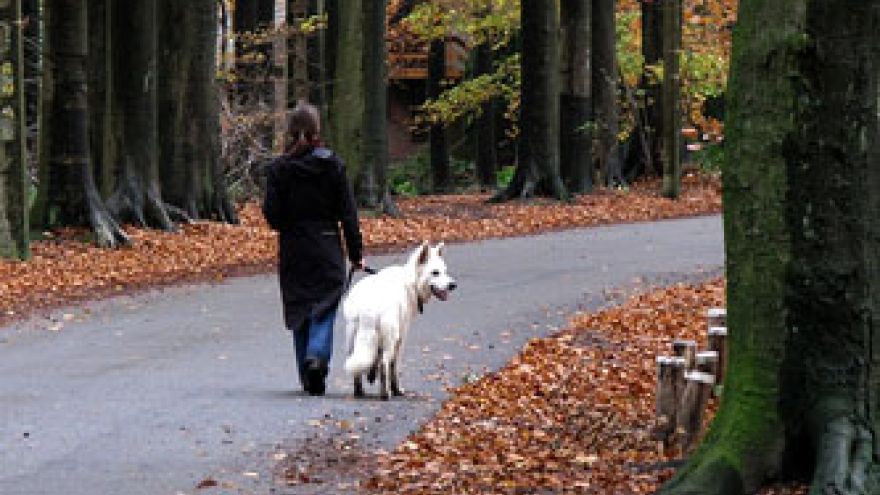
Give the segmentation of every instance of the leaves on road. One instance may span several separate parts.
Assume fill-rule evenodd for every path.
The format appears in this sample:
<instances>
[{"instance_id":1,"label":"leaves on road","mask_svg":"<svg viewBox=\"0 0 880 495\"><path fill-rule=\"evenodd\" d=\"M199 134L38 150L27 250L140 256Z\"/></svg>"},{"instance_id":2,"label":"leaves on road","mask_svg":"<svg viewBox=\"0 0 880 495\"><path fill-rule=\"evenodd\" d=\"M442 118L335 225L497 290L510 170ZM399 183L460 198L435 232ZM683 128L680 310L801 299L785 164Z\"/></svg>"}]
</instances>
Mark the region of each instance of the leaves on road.
<instances>
[{"instance_id":1,"label":"leaves on road","mask_svg":"<svg viewBox=\"0 0 880 495\"><path fill-rule=\"evenodd\" d=\"M276 252L275 234L267 228L257 205L249 204L241 210L242 224L237 226L207 222L185 225L178 234L130 228L125 229L135 242L133 247L113 250L99 249L86 242L87 231L69 229L54 233L52 239L33 243L33 260L27 262L0 260L0 322L19 318L33 311L149 287L164 286L182 282L219 280L230 274L264 272L274 268ZM657 183L641 183L627 193L603 191L580 198L570 204L536 201L491 205L484 203L488 196L470 195L408 198L399 199L404 218L363 218L361 223L368 251L373 253L410 247L424 239L435 241L461 241L528 234L571 227L687 216L720 211L719 185L716 179L692 176L686 179L682 200L672 201L659 197ZM55 322L51 329L59 330L63 327Z\"/></svg>"},{"instance_id":2,"label":"leaves on road","mask_svg":"<svg viewBox=\"0 0 880 495\"><path fill-rule=\"evenodd\" d=\"M624 305L593 314L574 316L569 328L550 337L531 340L520 353L502 369L456 389L435 418L401 444L395 451L381 457L374 475L363 484L371 494L528 493L648 494L671 475L679 452L666 451L649 435L655 423L654 404L656 373L655 356L669 353L673 339L684 338L705 342L707 308L724 305L724 284L719 280L700 286L677 286L634 297ZM796 494L792 490L772 489L763 494Z\"/></svg>"}]
</instances>

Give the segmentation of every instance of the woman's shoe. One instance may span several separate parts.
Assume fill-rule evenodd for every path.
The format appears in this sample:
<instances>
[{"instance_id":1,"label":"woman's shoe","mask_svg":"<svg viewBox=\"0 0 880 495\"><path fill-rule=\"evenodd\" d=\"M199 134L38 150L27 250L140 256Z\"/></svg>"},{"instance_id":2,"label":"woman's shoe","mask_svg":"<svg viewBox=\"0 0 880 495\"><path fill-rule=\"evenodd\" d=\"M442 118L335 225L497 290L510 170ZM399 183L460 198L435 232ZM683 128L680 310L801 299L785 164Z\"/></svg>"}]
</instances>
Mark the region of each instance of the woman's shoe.
<instances>
[{"instance_id":1,"label":"woman's shoe","mask_svg":"<svg viewBox=\"0 0 880 495\"><path fill-rule=\"evenodd\" d=\"M318 358L307 358L305 361L305 380L304 387L309 394L316 396L324 395L326 387L325 384L325 378L327 374L327 364Z\"/></svg>"}]
</instances>

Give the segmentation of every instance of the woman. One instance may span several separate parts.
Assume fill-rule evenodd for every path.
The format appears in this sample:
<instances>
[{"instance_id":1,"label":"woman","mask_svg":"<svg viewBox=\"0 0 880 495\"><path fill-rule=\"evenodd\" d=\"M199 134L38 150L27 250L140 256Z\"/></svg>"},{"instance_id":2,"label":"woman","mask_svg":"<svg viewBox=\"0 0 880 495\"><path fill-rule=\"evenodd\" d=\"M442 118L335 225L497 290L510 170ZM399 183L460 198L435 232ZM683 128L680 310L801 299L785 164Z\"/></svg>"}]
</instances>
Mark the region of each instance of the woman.
<instances>
[{"instance_id":1,"label":"woman","mask_svg":"<svg viewBox=\"0 0 880 495\"><path fill-rule=\"evenodd\" d=\"M288 118L288 143L285 154L275 159L266 169L266 194L263 211L270 226L279 232L279 275L286 327L291 330L300 380L306 392L312 395L322 395L325 390L325 380L331 355L333 326L338 304L345 284L345 263L339 226L341 222L348 258L354 266L363 267L362 242L355 203L342 160L328 148L323 147L320 138L320 121L316 107L300 101Z\"/></svg>"}]
</instances>

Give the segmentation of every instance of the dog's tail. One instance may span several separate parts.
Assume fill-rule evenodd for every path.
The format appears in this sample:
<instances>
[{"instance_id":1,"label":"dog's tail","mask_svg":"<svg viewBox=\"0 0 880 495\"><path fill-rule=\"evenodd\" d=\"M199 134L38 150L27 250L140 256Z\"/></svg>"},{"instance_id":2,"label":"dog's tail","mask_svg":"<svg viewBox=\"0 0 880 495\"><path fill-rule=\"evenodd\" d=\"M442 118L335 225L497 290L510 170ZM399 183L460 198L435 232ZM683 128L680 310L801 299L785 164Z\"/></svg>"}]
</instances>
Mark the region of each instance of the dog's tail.
<instances>
[{"instance_id":1,"label":"dog's tail","mask_svg":"<svg viewBox=\"0 0 880 495\"><path fill-rule=\"evenodd\" d=\"M347 373L355 375L368 371L374 365L378 353L379 345L377 330L377 326L375 318L362 315L357 319L355 332L350 353L345 363L344 367Z\"/></svg>"}]
</instances>

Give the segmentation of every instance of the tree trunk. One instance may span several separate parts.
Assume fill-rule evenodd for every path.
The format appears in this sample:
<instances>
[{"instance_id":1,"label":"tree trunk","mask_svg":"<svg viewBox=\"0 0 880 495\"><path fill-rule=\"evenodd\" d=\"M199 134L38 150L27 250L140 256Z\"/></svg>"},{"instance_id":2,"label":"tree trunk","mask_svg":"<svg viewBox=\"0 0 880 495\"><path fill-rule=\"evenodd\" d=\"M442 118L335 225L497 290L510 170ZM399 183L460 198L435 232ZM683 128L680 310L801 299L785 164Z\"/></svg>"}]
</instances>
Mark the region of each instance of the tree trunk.
<instances>
[{"instance_id":1,"label":"tree trunk","mask_svg":"<svg viewBox=\"0 0 880 495\"><path fill-rule=\"evenodd\" d=\"M305 0L290 0L290 26L297 28L292 40L292 48L290 56L291 94L294 100L309 100L310 83L308 59L308 43L310 35L299 30L300 23L309 15L309 2Z\"/></svg>"},{"instance_id":2,"label":"tree trunk","mask_svg":"<svg viewBox=\"0 0 880 495\"><path fill-rule=\"evenodd\" d=\"M170 231L175 229L163 202L159 178L158 157L157 98L157 0L131 0L122 8L115 8L111 15L113 19L113 69L112 83L114 99L112 104L116 118L112 129L119 133L117 163L116 188L107 205L119 220Z\"/></svg>"},{"instance_id":3,"label":"tree trunk","mask_svg":"<svg viewBox=\"0 0 880 495\"><path fill-rule=\"evenodd\" d=\"M329 18L336 19L337 23L331 27L334 60L333 73L332 97L330 107L330 126L333 148L345 161L349 177L355 184L355 189L360 191L359 182L363 160L363 125L364 99L363 56L364 43L363 22L363 2L368 0L338 0L327 7L335 7Z\"/></svg>"},{"instance_id":4,"label":"tree trunk","mask_svg":"<svg viewBox=\"0 0 880 495\"><path fill-rule=\"evenodd\" d=\"M24 55L23 46L21 16L21 0L0 3L0 29L6 36L0 40L0 65L12 68L0 76L0 105L4 110L0 115L0 258L5 257L24 259L29 258L29 218L27 205L29 190L25 142L25 96L23 80L24 70L23 59Z\"/></svg>"},{"instance_id":5,"label":"tree trunk","mask_svg":"<svg viewBox=\"0 0 880 495\"><path fill-rule=\"evenodd\" d=\"M114 189L118 163L118 143L119 133L115 122L114 64L113 16L119 3L114 0L95 0L88 3L88 20L89 26L88 53L89 129L92 164L95 176L96 185L103 198L110 196Z\"/></svg>"},{"instance_id":6,"label":"tree trunk","mask_svg":"<svg viewBox=\"0 0 880 495\"><path fill-rule=\"evenodd\" d=\"M387 0L364 0L363 5L364 39L363 58L364 94L365 98L364 105L363 170L360 191L361 201L367 205L389 214L399 215L397 208L390 196L387 178L388 159L387 118L387 95L385 30Z\"/></svg>"},{"instance_id":7,"label":"tree trunk","mask_svg":"<svg viewBox=\"0 0 880 495\"><path fill-rule=\"evenodd\" d=\"M880 210L880 103L880 11L874 2L833 2L826 0L787 0L775 2L745 0L741 3L733 53L726 128L728 161L724 176L728 285L729 365L721 407L703 445L661 492L669 494L749 494L770 478L812 477L811 494L878 494L877 434L880 379L877 344L880 328L880 222L876 213Z\"/></svg>"},{"instance_id":8,"label":"tree trunk","mask_svg":"<svg viewBox=\"0 0 880 495\"><path fill-rule=\"evenodd\" d=\"M272 98L273 110L272 149L275 154L282 154L286 138L288 102L291 95L289 96L291 68L289 47L291 43L290 34L292 27L297 25L295 15L292 10L297 1L279 0L274 0L274 9L272 27L273 31L272 42L272 75L273 93Z\"/></svg>"},{"instance_id":9,"label":"tree trunk","mask_svg":"<svg viewBox=\"0 0 880 495\"><path fill-rule=\"evenodd\" d=\"M438 122L430 125L429 134L430 166L432 181L432 192L437 193L446 193L451 192L452 188L449 155L446 139L446 131L444 123ZM445 39L434 39L430 43L428 59L428 75L426 83L426 98L435 100L443 91L442 82L445 77Z\"/></svg>"},{"instance_id":10,"label":"tree trunk","mask_svg":"<svg viewBox=\"0 0 880 495\"><path fill-rule=\"evenodd\" d=\"M663 56L664 66L663 91L663 130L662 135L663 175L662 196L672 199L677 199L680 193L681 171L681 126L679 58L681 49L682 27L682 0L670 0L663 3L663 25L664 39Z\"/></svg>"},{"instance_id":11,"label":"tree trunk","mask_svg":"<svg viewBox=\"0 0 880 495\"><path fill-rule=\"evenodd\" d=\"M619 155L619 148L617 136L619 131L618 100L617 90L618 84L618 75L616 55L615 0L594 0L592 23L593 28L592 37L593 61L592 82L594 109L599 142L597 159L601 176L601 182L610 187L624 183Z\"/></svg>"},{"instance_id":12,"label":"tree trunk","mask_svg":"<svg viewBox=\"0 0 880 495\"><path fill-rule=\"evenodd\" d=\"M308 37L307 42L308 93L309 101L320 110L322 122L327 122L328 114L327 102L328 98L327 93L328 81L327 68L324 63L325 59L327 34L326 28L319 30ZM327 13L325 0L310 0L308 15L319 16Z\"/></svg>"},{"instance_id":13,"label":"tree trunk","mask_svg":"<svg viewBox=\"0 0 880 495\"><path fill-rule=\"evenodd\" d=\"M496 116L497 98L492 98L481 105L480 114L475 121L477 150L476 165L477 177L481 190L486 191L496 190L497 184L497 157ZM477 76L491 73L494 69L492 46L488 43L483 43L476 48L475 72Z\"/></svg>"},{"instance_id":14,"label":"tree trunk","mask_svg":"<svg viewBox=\"0 0 880 495\"><path fill-rule=\"evenodd\" d=\"M592 119L591 59L591 32L592 0L562 0L561 11L563 15L562 32L562 64L560 106L560 170L563 182L570 193L589 193L592 189L592 134L589 130L589 124Z\"/></svg>"},{"instance_id":15,"label":"tree trunk","mask_svg":"<svg viewBox=\"0 0 880 495\"><path fill-rule=\"evenodd\" d=\"M662 115L662 93L660 79L647 68L660 66L663 60L663 3L655 1L641 1L642 32L643 75L641 85L644 92L644 106L647 123L644 130L649 149L651 154L650 160L644 160L651 163L654 168L645 172L662 176L662 158L660 142L663 134Z\"/></svg>"},{"instance_id":16,"label":"tree trunk","mask_svg":"<svg viewBox=\"0 0 880 495\"><path fill-rule=\"evenodd\" d=\"M559 19L555 0L526 0L521 3L522 33L522 70L520 134L517 167L509 186L495 197L493 201L501 201L517 197L528 197L538 194L563 199L568 197L559 173L559 61L558 38Z\"/></svg>"},{"instance_id":17,"label":"tree trunk","mask_svg":"<svg viewBox=\"0 0 880 495\"><path fill-rule=\"evenodd\" d=\"M48 118L50 129L48 148L49 185L47 200L47 209L50 226L91 225L98 245L110 247L130 243L127 237L108 211L95 186L90 153L88 125L89 121L87 71L88 20L87 3L83 0L51 0L46 3L50 21L48 28L51 43L48 62L43 70L52 71L53 93Z\"/></svg>"}]
</instances>

